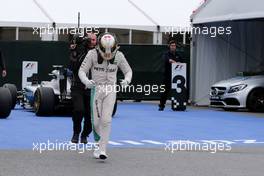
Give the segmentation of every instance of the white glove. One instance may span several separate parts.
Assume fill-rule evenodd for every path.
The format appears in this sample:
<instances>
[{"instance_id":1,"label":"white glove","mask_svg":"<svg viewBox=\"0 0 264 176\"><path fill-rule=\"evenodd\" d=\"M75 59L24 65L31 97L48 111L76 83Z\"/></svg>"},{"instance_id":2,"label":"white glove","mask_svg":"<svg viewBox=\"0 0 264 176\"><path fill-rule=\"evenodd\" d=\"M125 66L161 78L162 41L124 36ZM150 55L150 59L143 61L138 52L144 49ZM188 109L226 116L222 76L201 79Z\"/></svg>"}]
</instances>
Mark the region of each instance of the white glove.
<instances>
[{"instance_id":1,"label":"white glove","mask_svg":"<svg viewBox=\"0 0 264 176\"><path fill-rule=\"evenodd\" d=\"M90 89L94 87L95 87L95 82L92 80L88 80L85 84L85 89Z\"/></svg>"},{"instance_id":2,"label":"white glove","mask_svg":"<svg viewBox=\"0 0 264 176\"><path fill-rule=\"evenodd\" d=\"M122 87L126 87L130 84L129 83L127 80L123 79L120 80L120 84Z\"/></svg>"}]
</instances>

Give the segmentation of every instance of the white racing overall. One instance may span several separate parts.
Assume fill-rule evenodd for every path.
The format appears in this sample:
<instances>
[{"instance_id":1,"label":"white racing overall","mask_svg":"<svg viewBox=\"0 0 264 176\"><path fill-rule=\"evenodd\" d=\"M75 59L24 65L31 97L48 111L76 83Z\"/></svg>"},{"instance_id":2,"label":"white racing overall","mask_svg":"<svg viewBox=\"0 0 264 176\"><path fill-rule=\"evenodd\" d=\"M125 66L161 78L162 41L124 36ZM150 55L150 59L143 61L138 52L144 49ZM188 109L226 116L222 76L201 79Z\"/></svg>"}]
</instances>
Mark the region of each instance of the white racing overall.
<instances>
[{"instance_id":1,"label":"white racing overall","mask_svg":"<svg viewBox=\"0 0 264 176\"><path fill-rule=\"evenodd\" d=\"M122 52L118 51L115 56L113 61L104 60L100 63L98 63L98 53L96 49L93 49L88 52L79 70L79 75L81 82L87 85L89 81L87 75L90 69L91 71L92 79L96 85L91 91L91 114L93 127L94 137L96 142L99 142L99 146L100 150L106 152L106 147L108 143L111 129L111 125L112 115L113 110L116 99L116 92L114 88L116 84L117 80L117 71L119 67L123 73L125 77L124 79L130 84L132 77L132 70Z\"/></svg>"}]
</instances>

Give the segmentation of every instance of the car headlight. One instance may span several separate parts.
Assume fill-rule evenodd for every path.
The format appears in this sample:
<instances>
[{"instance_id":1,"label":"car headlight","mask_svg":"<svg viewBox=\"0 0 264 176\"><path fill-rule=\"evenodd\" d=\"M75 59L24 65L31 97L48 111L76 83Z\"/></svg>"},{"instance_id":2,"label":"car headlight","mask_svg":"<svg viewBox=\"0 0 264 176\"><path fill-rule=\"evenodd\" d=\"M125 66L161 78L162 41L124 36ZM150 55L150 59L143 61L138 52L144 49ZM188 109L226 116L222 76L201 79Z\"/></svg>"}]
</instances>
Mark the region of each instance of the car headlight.
<instances>
[{"instance_id":1,"label":"car headlight","mask_svg":"<svg viewBox=\"0 0 264 176\"><path fill-rule=\"evenodd\" d=\"M241 84L239 85L231 86L228 92L229 93L234 93L242 90L246 88L248 86L245 84Z\"/></svg>"}]
</instances>

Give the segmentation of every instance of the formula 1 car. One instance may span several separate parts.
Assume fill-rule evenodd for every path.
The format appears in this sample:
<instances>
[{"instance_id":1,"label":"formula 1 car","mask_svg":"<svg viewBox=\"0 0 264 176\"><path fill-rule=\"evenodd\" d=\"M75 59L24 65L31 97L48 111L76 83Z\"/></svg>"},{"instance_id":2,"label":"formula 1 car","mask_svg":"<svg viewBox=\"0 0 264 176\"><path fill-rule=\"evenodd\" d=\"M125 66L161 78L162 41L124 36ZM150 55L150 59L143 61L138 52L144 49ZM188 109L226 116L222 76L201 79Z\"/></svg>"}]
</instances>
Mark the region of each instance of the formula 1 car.
<instances>
[{"instance_id":1,"label":"formula 1 car","mask_svg":"<svg viewBox=\"0 0 264 176\"><path fill-rule=\"evenodd\" d=\"M58 110L72 110L72 106L71 89L70 91L71 83L71 72L67 69L60 65L53 65L54 70L48 75L53 78L49 81L42 81L39 85L38 77L35 73L28 79L32 84L24 88L20 94L20 102L21 106L25 108L32 107L35 112L36 116L45 116L52 115ZM115 103L114 110L112 115L113 117L115 113L117 108L117 103Z\"/></svg>"}]
</instances>

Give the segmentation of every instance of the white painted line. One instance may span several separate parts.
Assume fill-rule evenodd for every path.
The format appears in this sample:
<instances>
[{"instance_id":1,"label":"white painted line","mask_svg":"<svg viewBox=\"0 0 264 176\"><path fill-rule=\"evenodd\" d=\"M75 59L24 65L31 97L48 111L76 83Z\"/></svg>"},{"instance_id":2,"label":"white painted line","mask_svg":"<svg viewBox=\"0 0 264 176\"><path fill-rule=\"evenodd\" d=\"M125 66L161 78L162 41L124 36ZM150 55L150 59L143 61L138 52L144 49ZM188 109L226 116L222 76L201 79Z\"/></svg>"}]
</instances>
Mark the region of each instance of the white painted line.
<instances>
[{"instance_id":1,"label":"white painted line","mask_svg":"<svg viewBox=\"0 0 264 176\"><path fill-rule=\"evenodd\" d=\"M232 140L238 142L242 142L247 140L251 140L249 139L241 139L237 140Z\"/></svg>"},{"instance_id":2,"label":"white painted line","mask_svg":"<svg viewBox=\"0 0 264 176\"><path fill-rule=\"evenodd\" d=\"M122 140L122 142L123 142L134 145L145 145L143 143L135 142L137 141L126 140Z\"/></svg>"},{"instance_id":3,"label":"white painted line","mask_svg":"<svg viewBox=\"0 0 264 176\"><path fill-rule=\"evenodd\" d=\"M257 142L257 140L237 140L235 141L240 141L244 143L245 144L264 144L264 142Z\"/></svg>"},{"instance_id":4,"label":"white painted line","mask_svg":"<svg viewBox=\"0 0 264 176\"><path fill-rule=\"evenodd\" d=\"M158 145L165 145L165 143L157 142L159 141L147 140L141 140L141 142L153 144Z\"/></svg>"},{"instance_id":5,"label":"white painted line","mask_svg":"<svg viewBox=\"0 0 264 176\"><path fill-rule=\"evenodd\" d=\"M120 146L124 144L122 144L117 142L111 141L107 142L111 145L113 145Z\"/></svg>"},{"instance_id":6,"label":"white painted line","mask_svg":"<svg viewBox=\"0 0 264 176\"><path fill-rule=\"evenodd\" d=\"M234 144L237 143L232 141L227 140L211 140L218 143Z\"/></svg>"},{"instance_id":7,"label":"white painted line","mask_svg":"<svg viewBox=\"0 0 264 176\"><path fill-rule=\"evenodd\" d=\"M188 140L168 140L168 142L175 145L176 144L199 144L199 142L196 142Z\"/></svg>"},{"instance_id":8,"label":"white painted line","mask_svg":"<svg viewBox=\"0 0 264 176\"><path fill-rule=\"evenodd\" d=\"M212 140L200 140L201 142L206 143L212 144L216 144L218 143Z\"/></svg>"}]
</instances>

